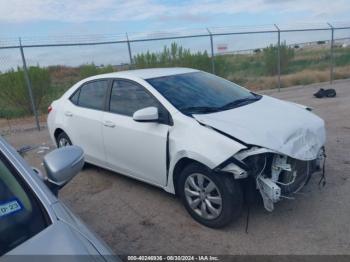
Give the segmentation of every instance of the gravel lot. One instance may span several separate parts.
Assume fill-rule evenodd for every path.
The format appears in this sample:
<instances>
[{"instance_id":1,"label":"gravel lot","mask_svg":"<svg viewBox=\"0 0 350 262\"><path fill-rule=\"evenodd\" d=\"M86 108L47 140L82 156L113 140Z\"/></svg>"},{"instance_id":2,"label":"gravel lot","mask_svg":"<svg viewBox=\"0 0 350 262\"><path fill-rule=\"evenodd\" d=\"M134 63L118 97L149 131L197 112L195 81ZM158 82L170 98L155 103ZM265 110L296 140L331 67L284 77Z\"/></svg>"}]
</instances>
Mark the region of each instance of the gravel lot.
<instances>
[{"instance_id":1,"label":"gravel lot","mask_svg":"<svg viewBox=\"0 0 350 262\"><path fill-rule=\"evenodd\" d=\"M157 188L93 166L88 166L69 184L61 191L60 196L74 211L112 247L116 254L315 254L350 254L350 144L350 81L340 81L333 85L339 95L335 98L323 99L316 99L311 95L321 87L328 88L327 84L288 88L281 91L265 91L269 95L314 107L314 112L325 119L327 128L327 161L326 166L327 184L325 188L318 188L319 175L313 177L309 184L295 200L285 200L276 205L275 212L266 212L260 202L251 207L248 235L245 233L246 211L238 221L221 230L213 230L197 224L188 214L176 198ZM48 131L26 131L4 136L15 148L27 144L34 145L46 144L53 148L53 143L49 140ZM40 167L43 154L36 149L27 154L26 159L34 166Z\"/></svg>"}]
</instances>

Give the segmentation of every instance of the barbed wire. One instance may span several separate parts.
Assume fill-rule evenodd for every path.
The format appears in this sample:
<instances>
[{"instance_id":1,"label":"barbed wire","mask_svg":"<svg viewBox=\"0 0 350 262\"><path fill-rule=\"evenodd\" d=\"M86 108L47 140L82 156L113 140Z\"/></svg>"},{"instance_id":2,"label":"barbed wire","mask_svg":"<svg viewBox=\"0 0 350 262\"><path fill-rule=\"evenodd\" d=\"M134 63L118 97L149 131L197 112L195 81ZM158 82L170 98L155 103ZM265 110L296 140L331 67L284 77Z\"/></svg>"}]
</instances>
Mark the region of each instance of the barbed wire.
<instances>
[{"instance_id":1,"label":"barbed wire","mask_svg":"<svg viewBox=\"0 0 350 262\"><path fill-rule=\"evenodd\" d=\"M182 38L201 37L212 35L226 35L264 33L272 33L277 32L276 26L269 24L264 25L234 26L186 29L180 30L179 29L173 30L146 32L133 32L114 34L68 34L33 36L27 36L21 37L22 45L24 47L54 46L75 45L86 45L107 44L133 42L137 42L157 40ZM314 23L304 23L284 24L278 25L281 32L289 32L321 30L332 30L328 23ZM19 48L19 37L8 37L0 35L0 49L9 48ZM343 29L350 29L350 22L335 22L331 24L334 30Z\"/></svg>"}]
</instances>

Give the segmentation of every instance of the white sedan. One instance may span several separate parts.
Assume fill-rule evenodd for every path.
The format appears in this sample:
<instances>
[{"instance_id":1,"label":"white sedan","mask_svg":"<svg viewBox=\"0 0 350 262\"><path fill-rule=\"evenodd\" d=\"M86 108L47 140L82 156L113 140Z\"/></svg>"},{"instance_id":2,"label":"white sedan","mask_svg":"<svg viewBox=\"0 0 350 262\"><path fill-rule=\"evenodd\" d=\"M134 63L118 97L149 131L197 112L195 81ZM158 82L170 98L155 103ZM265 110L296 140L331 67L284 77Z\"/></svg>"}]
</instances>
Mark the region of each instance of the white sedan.
<instances>
[{"instance_id":1,"label":"white sedan","mask_svg":"<svg viewBox=\"0 0 350 262\"><path fill-rule=\"evenodd\" d=\"M49 107L48 126L51 138L59 147L73 144L83 148L86 161L162 188L168 192L179 195L191 216L200 223L210 227L221 227L227 224L241 213L244 193L249 188L257 189L263 198L265 209L272 211L275 203L301 189L306 183L314 171L320 169L325 141L324 121L304 106L257 94L222 78L197 70L185 68L158 68L119 72L94 76L78 82Z\"/></svg>"}]
</instances>

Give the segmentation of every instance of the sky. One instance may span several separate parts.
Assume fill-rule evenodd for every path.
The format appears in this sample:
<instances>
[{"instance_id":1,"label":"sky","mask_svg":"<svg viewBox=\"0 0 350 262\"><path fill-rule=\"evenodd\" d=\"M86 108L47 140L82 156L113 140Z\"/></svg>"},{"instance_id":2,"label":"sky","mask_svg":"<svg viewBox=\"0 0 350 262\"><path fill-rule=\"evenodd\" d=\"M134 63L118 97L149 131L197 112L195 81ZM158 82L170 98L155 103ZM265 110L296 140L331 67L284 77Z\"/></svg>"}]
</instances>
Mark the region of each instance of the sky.
<instances>
[{"instance_id":1,"label":"sky","mask_svg":"<svg viewBox=\"0 0 350 262\"><path fill-rule=\"evenodd\" d=\"M326 26L326 22L350 24L350 0L215 0L180 0L176 1L166 0L37 0L0 0L0 45L17 44L20 36L24 41L40 42L46 39L52 39L56 41L63 39L73 39L78 40L83 36L89 36L98 40L101 35L110 35L114 40L119 33L124 39L126 31L131 38L139 32L145 32L149 35L165 32L177 32L204 31L208 28L212 29L224 27L235 29L244 26L252 27L261 26L273 27L273 24L294 26L301 25L321 24ZM114 64L128 62L127 46L119 46L110 47L93 47L57 49L27 49L25 52L30 64L42 64L46 65L56 63L72 65L79 63L110 63ZM276 41L276 35L264 35L253 38L249 36L234 37L228 38L218 36L215 40L215 45L227 44L230 49L238 50L265 46ZM0 69L20 63L17 50L8 50L6 56L0 49ZM156 51L171 42L159 41L156 46L154 42L142 43L132 43L133 54L149 50ZM329 39L329 32L314 34L288 36L288 41L293 39L297 42ZM206 39L198 40L179 40L179 44L198 50L208 50L210 42Z\"/></svg>"},{"instance_id":2,"label":"sky","mask_svg":"<svg viewBox=\"0 0 350 262\"><path fill-rule=\"evenodd\" d=\"M342 21L349 20L350 5L349 0L233 0L180 0L176 1L162 0L43 0L0 0L0 37L10 36L14 37L77 34L123 34L127 32L140 32L151 31L184 30L196 28L231 26L261 25L270 24L289 24L298 22L307 23L311 22Z\"/></svg>"}]
</instances>

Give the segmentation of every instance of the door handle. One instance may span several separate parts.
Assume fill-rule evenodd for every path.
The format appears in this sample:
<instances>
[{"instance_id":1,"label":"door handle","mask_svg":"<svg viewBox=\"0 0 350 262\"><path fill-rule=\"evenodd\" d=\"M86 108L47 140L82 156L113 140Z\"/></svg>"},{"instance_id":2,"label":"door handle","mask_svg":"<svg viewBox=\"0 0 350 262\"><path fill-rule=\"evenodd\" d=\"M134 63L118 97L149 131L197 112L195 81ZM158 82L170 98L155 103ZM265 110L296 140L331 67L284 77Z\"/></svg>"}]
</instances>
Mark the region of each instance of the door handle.
<instances>
[{"instance_id":1,"label":"door handle","mask_svg":"<svg viewBox=\"0 0 350 262\"><path fill-rule=\"evenodd\" d=\"M66 116L71 117L73 116L73 113L69 111L66 111L65 114Z\"/></svg>"},{"instance_id":2,"label":"door handle","mask_svg":"<svg viewBox=\"0 0 350 262\"><path fill-rule=\"evenodd\" d=\"M115 126L115 124L113 122L109 121L105 121L103 124L104 126L114 128Z\"/></svg>"}]
</instances>

